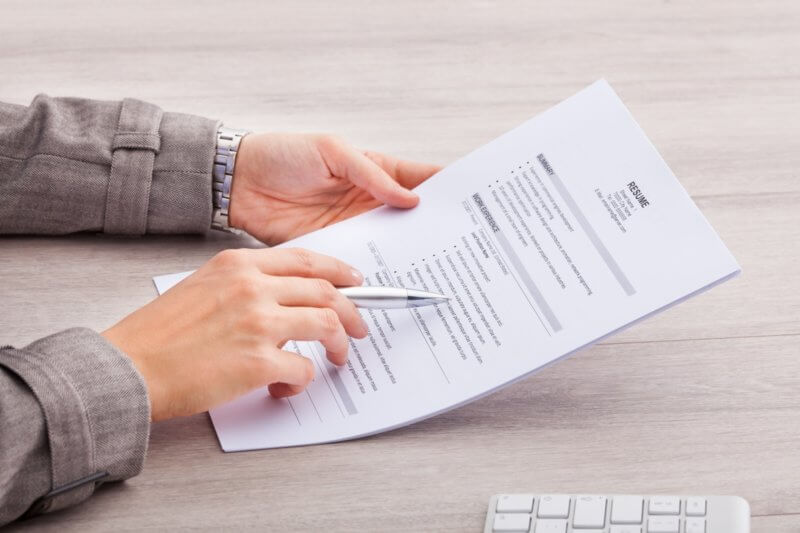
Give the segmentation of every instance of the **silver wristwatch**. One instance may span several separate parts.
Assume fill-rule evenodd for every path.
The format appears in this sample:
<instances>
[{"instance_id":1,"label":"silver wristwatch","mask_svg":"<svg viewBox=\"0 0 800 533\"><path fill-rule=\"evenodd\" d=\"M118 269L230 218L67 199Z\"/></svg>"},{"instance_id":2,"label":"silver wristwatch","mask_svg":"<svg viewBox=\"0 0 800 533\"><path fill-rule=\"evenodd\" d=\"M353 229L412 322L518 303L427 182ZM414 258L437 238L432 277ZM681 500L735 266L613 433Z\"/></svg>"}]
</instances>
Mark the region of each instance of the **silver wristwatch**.
<instances>
[{"instance_id":1,"label":"silver wristwatch","mask_svg":"<svg viewBox=\"0 0 800 533\"><path fill-rule=\"evenodd\" d=\"M213 215L211 228L217 230L233 233L238 233L239 231L231 227L229 222L230 198L237 152L242 138L247 135L250 131L228 128L220 125L217 135L217 143L212 176Z\"/></svg>"}]
</instances>

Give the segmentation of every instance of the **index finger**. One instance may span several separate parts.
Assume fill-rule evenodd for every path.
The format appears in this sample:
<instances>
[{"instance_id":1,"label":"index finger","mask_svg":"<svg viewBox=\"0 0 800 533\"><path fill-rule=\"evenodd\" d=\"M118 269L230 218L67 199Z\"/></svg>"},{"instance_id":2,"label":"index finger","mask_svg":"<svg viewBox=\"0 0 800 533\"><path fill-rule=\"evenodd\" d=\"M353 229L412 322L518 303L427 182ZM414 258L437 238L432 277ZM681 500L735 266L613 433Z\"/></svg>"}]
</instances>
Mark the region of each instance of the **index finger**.
<instances>
[{"instance_id":1,"label":"index finger","mask_svg":"<svg viewBox=\"0 0 800 533\"><path fill-rule=\"evenodd\" d=\"M336 258L301 248L270 248L266 249L252 250L254 261L259 270L266 274L276 276L293 276L325 279L336 286L347 286L362 285L364 276L356 269L344 262Z\"/></svg>"}]
</instances>

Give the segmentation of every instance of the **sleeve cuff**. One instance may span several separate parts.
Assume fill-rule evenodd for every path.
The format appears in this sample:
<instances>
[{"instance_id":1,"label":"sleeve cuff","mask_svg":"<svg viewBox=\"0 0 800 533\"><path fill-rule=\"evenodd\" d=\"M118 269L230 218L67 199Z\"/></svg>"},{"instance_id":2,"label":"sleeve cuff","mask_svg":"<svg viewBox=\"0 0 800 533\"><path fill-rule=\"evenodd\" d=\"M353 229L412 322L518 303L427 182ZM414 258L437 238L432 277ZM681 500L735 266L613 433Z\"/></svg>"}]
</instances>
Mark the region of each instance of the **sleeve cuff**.
<instances>
[{"instance_id":1,"label":"sleeve cuff","mask_svg":"<svg viewBox=\"0 0 800 533\"><path fill-rule=\"evenodd\" d=\"M145 383L130 359L93 330L74 328L43 338L20 350L7 350L3 362L23 379L37 398L44 414L51 457L51 491L106 471L105 480L117 480L132 477L141 471L146 453L150 426L150 408ZM47 511L63 508L86 499L94 491L95 483L85 483L74 489L62 492L48 501L42 510Z\"/></svg>"},{"instance_id":2,"label":"sleeve cuff","mask_svg":"<svg viewBox=\"0 0 800 533\"><path fill-rule=\"evenodd\" d=\"M111 146L112 154L106 201L103 230L107 233L138 235L149 233L204 233L210 229L212 216L212 170L215 152L218 122L197 116L178 113L164 113L158 106L133 99L126 99L121 103L118 122Z\"/></svg>"},{"instance_id":3,"label":"sleeve cuff","mask_svg":"<svg viewBox=\"0 0 800 533\"><path fill-rule=\"evenodd\" d=\"M155 158L148 216L148 233L205 233L211 228L212 216L212 174L216 145L216 133L221 122L192 115L168 112L163 115L160 128L161 146Z\"/></svg>"}]
</instances>

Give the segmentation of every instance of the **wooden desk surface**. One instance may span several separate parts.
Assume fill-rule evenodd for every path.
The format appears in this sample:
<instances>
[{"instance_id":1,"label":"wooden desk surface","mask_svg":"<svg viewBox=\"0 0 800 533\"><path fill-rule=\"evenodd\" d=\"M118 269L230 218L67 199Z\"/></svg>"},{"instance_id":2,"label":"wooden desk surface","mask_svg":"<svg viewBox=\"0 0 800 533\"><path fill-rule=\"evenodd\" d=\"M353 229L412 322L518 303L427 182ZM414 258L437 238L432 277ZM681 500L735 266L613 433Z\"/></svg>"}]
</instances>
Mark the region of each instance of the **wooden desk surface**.
<instances>
[{"instance_id":1,"label":"wooden desk surface","mask_svg":"<svg viewBox=\"0 0 800 533\"><path fill-rule=\"evenodd\" d=\"M797 277L800 244L800 4L794 0L751 1L711 0L580 2L473 1L469 2L214 2L202 1L78 2L52 0L5 5L0 22L0 99L27 104L37 92L115 99L131 95L176 110L225 119L228 124L262 130L325 131L340 133L362 146L445 164L603 76L611 82L744 268L739 278L481 401L408 428L367 439L332 445L232 454L221 453L206 414L154 425L148 458L141 476L103 489L81 506L16 526L21 530L159 530L190 526L201 529L373 531L480 530L491 493L506 491L733 493L751 501L754 531L800 531L800 282ZM77 324L102 329L154 297L151 276L196 267L221 248L258 243L224 236L121 239L87 235L68 238L0 238L0 334L2 342L21 344Z\"/></svg>"}]
</instances>

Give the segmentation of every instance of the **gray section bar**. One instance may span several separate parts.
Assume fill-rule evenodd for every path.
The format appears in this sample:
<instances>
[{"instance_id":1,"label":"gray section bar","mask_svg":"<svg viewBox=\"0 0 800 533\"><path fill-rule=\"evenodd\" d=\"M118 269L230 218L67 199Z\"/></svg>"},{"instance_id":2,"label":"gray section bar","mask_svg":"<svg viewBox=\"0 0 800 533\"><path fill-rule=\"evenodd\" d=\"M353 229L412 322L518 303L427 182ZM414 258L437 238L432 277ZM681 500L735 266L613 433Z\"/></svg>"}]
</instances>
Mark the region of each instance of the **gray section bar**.
<instances>
[{"instance_id":1,"label":"gray section bar","mask_svg":"<svg viewBox=\"0 0 800 533\"><path fill-rule=\"evenodd\" d=\"M346 410L351 415L357 414L358 411L354 404L352 399L341 378L338 374L338 370L334 369L327 369L329 375L334 384L335 387L339 393Z\"/></svg>"},{"instance_id":2,"label":"gray section bar","mask_svg":"<svg viewBox=\"0 0 800 533\"><path fill-rule=\"evenodd\" d=\"M636 290L632 285L592 227L564 185L560 177L556 174L543 154L539 154L537 158L544 169L550 177L555 187L587 235L599 254L628 296L635 294Z\"/></svg>"},{"instance_id":3,"label":"gray section bar","mask_svg":"<svg viewBox=\"0 0 800 533\"><path fill-rule=\"evenodd\" d=\"M561 330L562 326L547 302L530 276L527 270L509 242L504 234L499 229L493 233L497 238L500 245L507 255L510 262L517 271L522 281L528 289L531 295L555 333Z\"/></svg>"}]
</instances>

